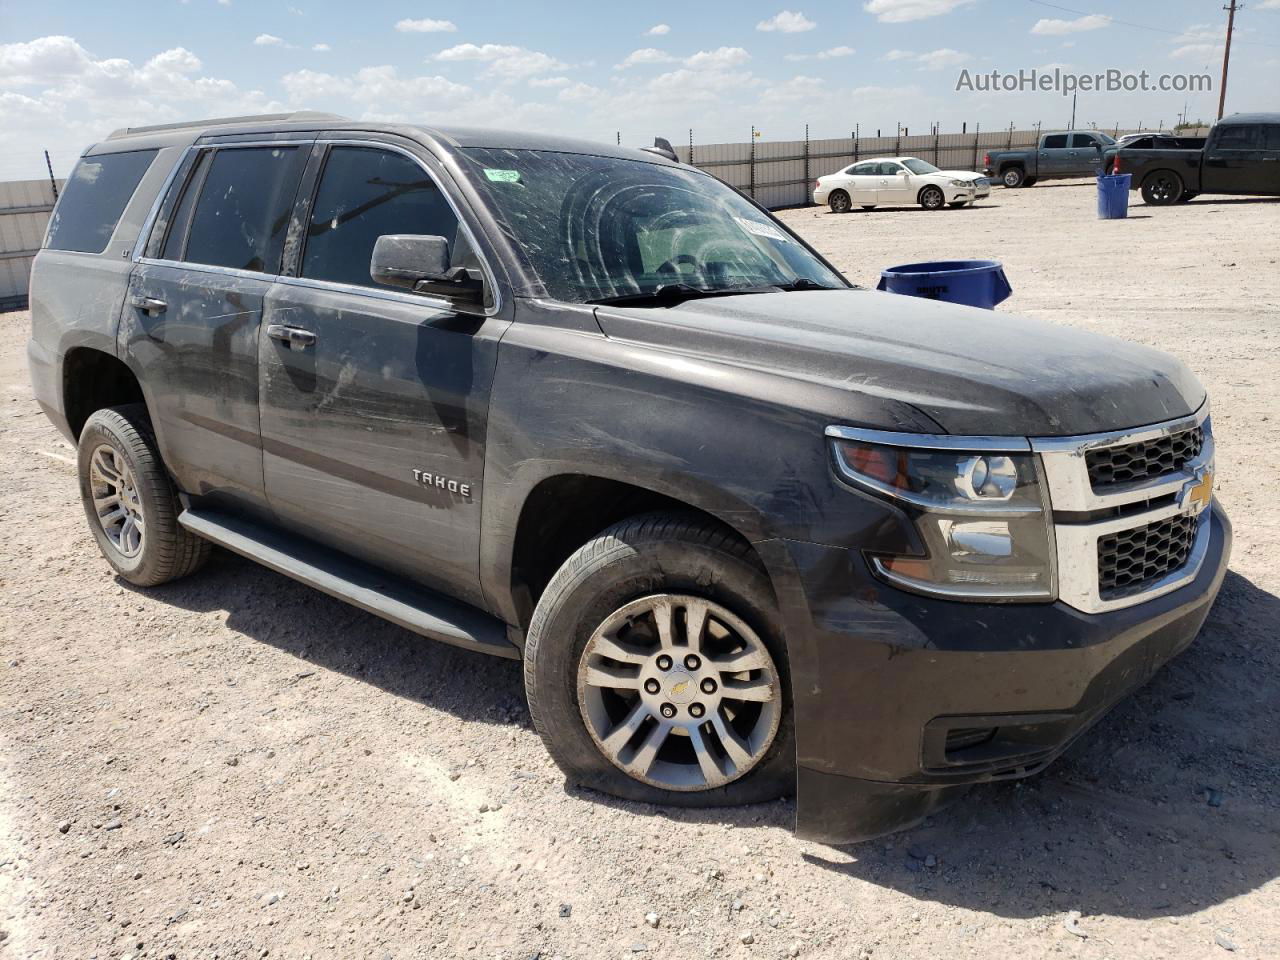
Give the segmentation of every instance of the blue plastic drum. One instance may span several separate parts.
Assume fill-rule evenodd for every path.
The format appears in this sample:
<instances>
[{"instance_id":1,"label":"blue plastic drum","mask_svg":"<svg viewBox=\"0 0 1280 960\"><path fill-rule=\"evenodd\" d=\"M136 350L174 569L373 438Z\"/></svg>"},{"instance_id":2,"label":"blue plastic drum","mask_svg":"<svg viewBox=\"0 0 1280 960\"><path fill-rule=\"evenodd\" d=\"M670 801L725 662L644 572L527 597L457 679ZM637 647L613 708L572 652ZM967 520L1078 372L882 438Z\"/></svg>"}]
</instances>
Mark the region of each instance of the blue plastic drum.
<instances>
[{"instance_id":1,"label":"blue plastic drum","mask_svg":"<svg viewBox=\"0 0 1280 960\"><path fill-rule=\"evenodd\" d=\"M1127 219L1128 202L1131 180L1131 174L1118 174L1097 177L1097 200L1098 218L1103 219Z\"/></svg>"},{"instance_id":2,"label":"blue plastic drum","mask_svg":"<svg viewBox=\"0 0 1280 960\"><path fill-rule=\"evenodd\" d=\"M985 260L963 260L916 263L892 267L883 271L877 289L894 293L967 305L991 310L1010 296L1012 290L1000 262Z\"/></svg>"}]
</instances>

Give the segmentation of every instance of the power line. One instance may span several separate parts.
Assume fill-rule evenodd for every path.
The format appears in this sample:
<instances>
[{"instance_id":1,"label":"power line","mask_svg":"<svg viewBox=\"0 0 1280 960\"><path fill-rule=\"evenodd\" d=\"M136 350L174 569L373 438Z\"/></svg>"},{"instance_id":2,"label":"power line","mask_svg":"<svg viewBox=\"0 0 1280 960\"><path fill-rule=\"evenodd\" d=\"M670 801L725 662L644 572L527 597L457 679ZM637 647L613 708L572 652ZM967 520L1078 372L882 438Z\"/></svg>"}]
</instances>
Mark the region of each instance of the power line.
<instances>
[{"instance_id":1,"label":"power line","mask_svg":"<svg viewBox=\"0 0 1280 960\"><path fill-rule=\"evenodd\" d=\"M1101 14L1111 23L1172 36L1183 36L1186 30L1174 30L1118 19L1106 14ZM1031 3L1080 16L1098 16L1098 15L1043 0L1027 0ZM1233 43L1280 48L1280 43L1275 43L1264 41L1236 39Z\"/></svg>"}]
</instances>

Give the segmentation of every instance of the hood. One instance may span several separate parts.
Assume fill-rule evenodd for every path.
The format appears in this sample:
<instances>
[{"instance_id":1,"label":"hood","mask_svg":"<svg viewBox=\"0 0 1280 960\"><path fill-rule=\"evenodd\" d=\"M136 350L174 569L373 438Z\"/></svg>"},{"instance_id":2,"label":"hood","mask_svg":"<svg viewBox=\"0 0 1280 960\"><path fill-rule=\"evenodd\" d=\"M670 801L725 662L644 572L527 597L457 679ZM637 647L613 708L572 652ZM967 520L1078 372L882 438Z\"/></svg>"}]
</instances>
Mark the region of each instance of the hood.
<instances>
[{"instance_id":1,"label":"hood","mask_svg":"<svg viewBox=\"0 0 1280 960\"><path fill-rule=\"evenodd\" d=\"M944 170L935 175L939 175L967 181L973 181L979 179L985 179L985 175L971 170Z\"/></svg>"},{"instance_id":2,"label":"hood","mask_svg":"<svg viewBox=\"0 0 1280 960\"><path fill-rule=\"evenodd\" d=\"M1007 314L881 292L854 290L767 293L694 300L667 307L599 307L596 314L606 336L773 374L855 395L858 402L841 408L867 410L904 403L927 415L947 433L958 435L1063 436L1127 429L1191 414L1202 405L1206 392L1185 366L1167 354L1113 338ZM814 411L839 416L840 409ZM877 422L847 423L876 428Z\"/></svg>"}]
</instances>

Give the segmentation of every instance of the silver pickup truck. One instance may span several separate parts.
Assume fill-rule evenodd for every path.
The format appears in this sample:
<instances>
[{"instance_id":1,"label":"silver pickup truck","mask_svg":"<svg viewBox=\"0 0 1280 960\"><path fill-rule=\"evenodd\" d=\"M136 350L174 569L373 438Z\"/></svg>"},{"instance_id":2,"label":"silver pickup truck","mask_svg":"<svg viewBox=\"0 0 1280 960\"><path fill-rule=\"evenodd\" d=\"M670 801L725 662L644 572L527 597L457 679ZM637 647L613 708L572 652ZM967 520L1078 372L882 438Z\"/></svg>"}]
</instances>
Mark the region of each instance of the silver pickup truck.
<instances>
[{"instance_id":1,"label":"silver pickup truck","mask_svg":"<svg viewBox=\"0 0 1280 960\"><path fill-rule=\"evenodd\" d=\"M1046 133L1041 136L1036 148L988 152L984 159L984 174L993 179L999 179L1008 188L1032 186L1040 180L1074 178L1096 176L1101 166L1103 151L1115 143L1113 138L1104 133L1090 130Z\"/></svg>"}]
</instances>

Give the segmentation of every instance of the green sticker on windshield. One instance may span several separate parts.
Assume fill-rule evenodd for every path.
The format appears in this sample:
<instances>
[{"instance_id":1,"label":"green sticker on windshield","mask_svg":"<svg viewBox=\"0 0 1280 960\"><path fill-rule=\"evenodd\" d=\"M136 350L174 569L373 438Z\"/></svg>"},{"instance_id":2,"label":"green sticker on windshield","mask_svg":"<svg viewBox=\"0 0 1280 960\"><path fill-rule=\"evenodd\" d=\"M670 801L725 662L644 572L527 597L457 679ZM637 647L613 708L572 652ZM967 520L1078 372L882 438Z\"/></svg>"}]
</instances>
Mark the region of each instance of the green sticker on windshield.
<instances>
[{"instance_id":1,"label":"green sticker on windshield","mask_svg":"<svg viewBox=\"0 0 1280 960\"><path fill-rule=\"evenodd\" d=\"M522 183L519 171L511 169L503 169L485 168L484 172L487 178L493 182L506 183Z\"/></svg>"}]
</instances>

